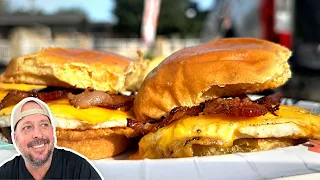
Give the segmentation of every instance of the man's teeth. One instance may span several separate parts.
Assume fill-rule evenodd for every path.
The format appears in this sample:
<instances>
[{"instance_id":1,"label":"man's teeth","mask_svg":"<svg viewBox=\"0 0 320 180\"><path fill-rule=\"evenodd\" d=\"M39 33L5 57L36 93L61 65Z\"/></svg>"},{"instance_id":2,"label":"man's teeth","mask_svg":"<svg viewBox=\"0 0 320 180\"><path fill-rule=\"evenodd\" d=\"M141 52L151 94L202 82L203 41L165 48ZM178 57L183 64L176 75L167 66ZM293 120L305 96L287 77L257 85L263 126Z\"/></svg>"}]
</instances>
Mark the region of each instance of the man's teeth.
<instances>
[{"instance_id":1,"label":"man's teeth","mask_svg":"<svg viewBox=\"0 0 320 180\"><path fill-rule=\"evenodd\" d=\"M33 146L33 148L40 148L44 146L44 144L40 144L42 145Z\"/></svg>"}]
</instances>

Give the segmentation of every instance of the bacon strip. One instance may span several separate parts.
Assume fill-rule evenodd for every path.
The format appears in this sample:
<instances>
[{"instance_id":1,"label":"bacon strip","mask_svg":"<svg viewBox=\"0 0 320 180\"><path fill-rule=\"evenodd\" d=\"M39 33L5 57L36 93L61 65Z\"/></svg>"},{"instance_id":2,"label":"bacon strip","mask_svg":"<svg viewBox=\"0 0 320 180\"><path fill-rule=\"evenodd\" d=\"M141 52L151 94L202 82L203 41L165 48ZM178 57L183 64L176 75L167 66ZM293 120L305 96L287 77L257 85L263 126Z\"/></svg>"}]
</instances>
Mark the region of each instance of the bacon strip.
<instances>
[{"instance_id":1,"label":"bacon strip","mask_svg":"<svg viewBox=\"0 0 320 180\"><path fill-rule=\"evenodd\" d=\"M161 125L159 126L163 127L168 125L172 122L179 119L186 117L194 116L198 116L203 110L203 108L200 104L200 106L186 107L177 107L170 111L169 116L165 117L161 122Z\"/></svg>"},{"instance_id":2,"label":"bacon strip","mask_svg":"<svg viewBox=\"0 0 320 180\"><path fill-rule=\"evenodd\" d=\"M260 116L266 114L268 111L268 107L263 104L259 104L255 102L250 101L249 98L247 98L241 99L237 97L235 98L229 99L225 99L219 98L205 103L205 107L203 111L205 115L212 114L225 114L239 116L251 117L256 116ZM271 104L267 104L270 105L272 110L272 108ZM265 101L269 102L268 100Z\"/></svg>"},{"instance_id":3,"label":"bacon strip","mask_svg":"<svg viewBox=\"0 0 320 180\"><path fill-rule=\"evenodd\" d=\"M276 116L275 111L279 109L280 103L281 97L282 99L282 94L280 93L276 93L271 95L263 97L257 100L253 101L251 101L248 97L242 98L237 97L233 98L220 98L212 100L205 103L204 114L225 114L239 116L251 117L264 115L268 112L270 112L274 115ZM275 105L274 107L271 105Z\"/></svg>"},{"instance_id":4,"label":"bacon strip","mask_svg":"<svg viewBox=\"0 0 320 180\"><path fill-rule=\"evenodd\" d=\"M78 92L74 90L60 90L46 89L46 91L41 91L33 90L28 92L15 90L9 91L7 95L1 100L0 105L0 110L6 107L8 107L16 104L23 99L27 97L35 97L40 99L45 102L52 100L58 99L67 95L69 91L68 97L70 104L78 108L86 108L98 106L103 107L110 109L119 109L123 111L127 111L131 109L133 103L134 95L129 96L119 95L110 95L105 92L101 91L87 90L81 93L76 95L72 94L72 92Z\"/></svg>"},{"instance_id":5,"label":"bacon strip","mask_svg":"<svg viewBox=\"0 0 320 180\"><path fill-rule=\"evenodd\" d=\"M127 126L132 128L137 131L143 134L146 134L150 132L154 132L163 127L168 125L176 120L192 116L196 116L203 112L204 115L213 114L226 114L230 115L239 116L251 117L265 115L268 111L275 115L275 111L279 109L280 102L282 95L280 94L273 94L268 96L263 97L255 101L251 101L248 97L223 98L219 98L203 103L198 106L188 107L178 107L171 110L168 116L158 121L149 123L145 123L129 119L128 118ZM271 105L275 105L274 107Z\"/></svg>"},{"instance_id":6,"label":"bacon strip","mask_svg":"<svg viewBox=\"0 0 320 180\"><path fill-rule=\"evenodd\" d=\"M129 118L127 120L127 126L130 127L136 131L140 132L142 134L146 134L150 132L154 132L158 130L158 129L168 125L176 120L181 119L186 117L197 116L201 113L203 108L200 106L195 106L193 107L177 107L170 111L169 116L165 117L160 121L153 123L147 123L145 124L141 122L133 120Z\"/></svg>"},{"instance_id":7,"label":"bacon strip","mask_svg":"<svg viewBox=\"0 0 320 180\"><path fill-rule=\"evenodd\" d=\"M10 91L9 92L1 101L0 104L0 110L6 107L8 107L16 104L23 99L27 97L35 97L41 99L41 100L46 102L47 101L56 99L60 98L65 95L66 95L67 91L63 90L57 90L49 92L39 92L35 90L33 90L29 92L14 90Z\"/></svg>"},{"instance_id":8,"label":"bacon strip","mask_svg":"<svg viewBox=\"0 0 320 180\"><path fill-rule=\"evenodd\" d=\"M156 131L156 127L159 123L159 122L154 124L146 123L146 124L142 122L136 121L130 118L127 118L127 127L129 127L143 135L148 133L150 132L154 132Z\"/></svg>"},{"instance_id":9,"label":"bacon strip","mask_svg":"<svg viewBox=\"0 0 320 180\"><path fill-rule=\"evenodd\" d=\"M279 106L280 106L281 99L283 96L283 94L281 93L276 93L269 95L261 98L255 101L258 104L263 104L268 110L268 111L277 116L275 113L275 111L279 110ZM272 105L275 105L273 108Z\"/></svg>"},{"instance_id":10,"label":"bacon strip","mask_svg":"<svg viewBox=\"0 0 320 180\"><path fill-rule=\"evenodd\" d=\"M46 101L44 102L48 101L58 99L66 95L68 91L66 90L54 90L56 91L46 92L38 92L34 93L37 95L34 95L43 101Z\"/></svg>"},{"instance_id":11,"label":"bacon strip","mask_svg":"<svg viewBox=\"0 0 320 180\"><path fill-rule=\"evenodd\" d=\"M71 105L78 108L86 108L99 106L100 107L104 107L110 109L116 109L121 108L121 110L128 110L132 107L133 103L134 97L133 95L129 96L119 95L111 95L103 91L92 90L90 89L86 89L85 91L79 94L75 95L71 93L68 93L68 99Z\"/></svg>"}]
</instances>

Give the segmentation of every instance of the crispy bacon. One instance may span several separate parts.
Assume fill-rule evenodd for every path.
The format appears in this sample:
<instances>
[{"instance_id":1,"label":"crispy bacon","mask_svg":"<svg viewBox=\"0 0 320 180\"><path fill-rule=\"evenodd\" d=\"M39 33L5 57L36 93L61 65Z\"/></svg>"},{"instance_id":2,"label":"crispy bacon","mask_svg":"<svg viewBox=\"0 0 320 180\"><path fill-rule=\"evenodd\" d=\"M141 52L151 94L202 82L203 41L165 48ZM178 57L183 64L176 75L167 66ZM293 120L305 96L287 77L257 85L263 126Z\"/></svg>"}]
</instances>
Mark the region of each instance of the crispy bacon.
<instances>
[{"instance_id":1,"label":"crispy bacon","mask_svg":"<svg viewBox=\"0 0 320 180\"><path fill-rule=\"evenodd\" d=\"M127 127L129 127L133 129L137 132L141 133L142 135L146 134L150 132L155 132L156 130L156 126L158 126L159 122L154 124L146 123L146 124L142 122L136 121L130 118L127 118Z\"/></svg>"},{"instance_id":2,"label":"crispy bacon","mask_svg":"<svg viewBox=\"0 0 320 180\"><path fill-rule=\"evenodd\" d=\"M17 104L18 102L27 97L33 97L31 93L30 92L26 92L14 90L15 91L10 91L2 100L0 103L0 109L2 109L9 106Z\"/></svg>"},{"instance_id":3,"label":"crispy bacon","mask_svg":"<svg viewBox=\"0 0 320 180\"><path fill-rule=\"evenodd\" d=\"M75 95L71 93L79 93L80 91L76 90L66 89L61 90L51 89L46 89L41 91L33 90L28 92L15 90L9 91L7 95L1 100L0 105L0 110L6 107L11 106L16 104L23 99L27 97L35 97L40 99L45 102L52 100L58 99L67 95L70 103L74 106L80 108L87 108L97 106L104 107L110 109L119 109L123 111L127 111L131 109L133 103L134 95L129 96L119 95L110 95L105 92L101 91L96 91L89 89L84 91L84 93L82 89L80 94Z\"/></svg>"},{"instance_id":4,"label":"crispy bacon","mask_svg":"<svg viewBox=\"0 0 320 180\"><path fill-rule=\"evenodd\" d=\"M225 114L237 116L242 116L249 117L260 116L270 112L275 115L275 111L279 109L280 101L283 94L271 94L273 95L266 96L252 102L248 97L223 98L219 98L203 103L198 106L188 107L177 107L171 110L168 116L160 119L159 121L145 123L129 119L128 120L127 126L132 128L140 133L145 134L156 131L160 128L168 125L174 121L185 117L196 116L203 112L203 114Z\"/></svg>"},{"instance_id":5,"label":"crispy bacon","mask_svg":"<svg viewBox=\"0 0 320 180\"><path fill-rule=\"evenodd\" d=\"M163 117L161 121L156 122L152 123L147 123L145 124L141 122L133 120L129 118L127 120L127 126L132 128L137 131L140 131L141 134L146 134L150 132L154 132L158 130L158 129L168 125L176 120L181 119L187 117L193 116L197 116L202 112L203 108L202 106L196 106L192 107L177 107L171 110L168 116L167 117Z\"/></svg>"},{"instance_id":6,"label":"crispy bacon","mask_svg":"<svg viewBox=\"0 0 320 180\"><path fill-rule=\"evenodd\" d=\"M259 116L266 114L268 110L265 106L249 101L244 100L237 97L238 98L230 99L216 99L205 103L204 113L205 115L212 114L225 114L239 116L244 116L248 117Z\"/></svg>"},{"instance_id":7,"label":"crispy bacon","mask_svg":"<svg viewBox=\"0 0 320 180\"><path fill-rule=\"evenodd\" d=\"M271 95L263 97L255 101L251 101L248 97L244 98L234 97L236 98L220 98L209 101L205 103L204 114L225 114L239 116L251 117L264 115L268 112L270 112L275 115L275 111L279 109L281 97L282 97L282 94L276 93ZM275 105L274 107L271 105Z\"/></svg>"},{"instance_id":8,"label":"crispy bacon","mask_svg":"<svg viewBox=\"0 0 320 180\"><path fill-rule=\"evenodd\" d=\"M279 92L278 92L271 94L267 96L265 96L255 101L256 102L261 104L262 103L267 99L269 100L272 105L275 105L280 104L281 100L283 96L283 93Z\"/></svg>"},{"instance_id":9,"label":"crispy bacon","mask_svg":"<svg viewBox=\"0 0 320 180\"><path fill-rule=\"evenodd\" d=\"M203 108L201 104L200 106L186 107L177 107L171 110L168 116L162 119L160 126L163 127L168 125L172 122L178 119L185 118L183 117L198 116L203 110Z\"/></svg>"},{"instance_id":10,"label":"crispy bacon","mask_svg":"<svg viewBox=\"0 0 320 180\"><path fill-rule=\"evenodd\" d=\"M281 93L276 93L269 95L261 98L253 102L256 102L257 104L261 104L265 106L268 110L270 112L276 116L275 111L279 110L279 106L280 106L281 99L283 96L283 94ZM275 105L273 108L272 105Z\"/></svg>"},{"instance_id":11,"label":"crispy bacon","mask_svg":"<svg viewBox=\"0 0 320 180\"><path fill-rule=\"evenodd\" d=\"M85 91L79 94L75 95L71 93L68 93L68 99L71 105L78 108L86 108L99 106L100 107L104 107L110 109L116 109L120 108L120 109L125 111L130 109L131 108L133 103L134 97L133 95L129 96L119 95L112 95L107 93L103 91L92 90L90 89L86 89Z\"/></svg>"},{"instance_id":12,"label":"crispy bacon","mask_svg":"<svg viewBox=\"0 0 320 180\"><path fill-rule=\"evenodd\" d=\"M44 102L48 101L58 99L66 95L68 91L66 90L54 90L56 91L46 92L38 92L34 94L36 94L36 98L37 97L43 101L46 101Z\"/></svg>"},{"instance_id":13,"label":"crispy bacon","mask_svg":"<svg viewBox=\"0 0 320 180\"><path fill-rule=\"evenodd\" d=\"M65 95L68 92L65 90L57 90L49 92L39 92L35 90L33 90L29 92L14 90L10 91L9 92L5 97L4 97L0 103L0 109L2 109L9 106L17 104L18 102L27 97L35 97L40 99L43 101L47 101L57 99Z\"/></svg>"},{"instance_id":14,"label":"crispy bacon","mask_svg":"<svg viewBox=\"0 0 320 180\"><path fill-rule=\"evenodd\" d=\"M260 116L265 114L269 111L267 105L261 104L259 104L255 102L250 101L249 98L239 99L241 98L235 97L237 98L228 99L220 98L209 101L205 103L205 107L203 111L205 115L212 114L225 114L239 116L251 117L256 116ZM267 102L269 102L268 99ZM272 104L267 104L270 105ZM271 108L272 110L272 105Z\"/></svg>"}]
</instances>

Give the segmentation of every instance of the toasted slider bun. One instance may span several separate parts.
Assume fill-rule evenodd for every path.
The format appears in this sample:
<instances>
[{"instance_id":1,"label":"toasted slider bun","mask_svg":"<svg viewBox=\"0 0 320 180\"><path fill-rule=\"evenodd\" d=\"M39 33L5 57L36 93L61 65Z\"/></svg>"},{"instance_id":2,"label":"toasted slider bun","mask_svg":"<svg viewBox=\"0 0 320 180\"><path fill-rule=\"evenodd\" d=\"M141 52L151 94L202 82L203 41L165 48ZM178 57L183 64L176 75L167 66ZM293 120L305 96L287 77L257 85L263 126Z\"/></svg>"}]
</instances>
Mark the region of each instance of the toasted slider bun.
<instances>
[{"instance_id":1,"label":"toasted slider bun","mask_svg":"<svg viewBox=\"0 0 320 180\"><path fill-rule=\"evenodd\" d=\"M102 159L114 156L124 151L128 146L130 142L129 137L134 133L132 129L125 127L115 127L113 128L108 128L92 129L81 131L75 130L73 129L67 130L59 128L56 131L57 138L57 142L58 146L69 148L74 150L84 155L90 159Z\"/></svg>"},{"instance_id":2,"label":"toasted slider bun","mask_svg":"<svg viewBox=\"0 0 320 180\"><path fill-rule=\"evenodd\" d=\"M14 83L31 84L62 87L85 88L90 87L97 90L107 91L111 93L116 93L124 90L126 68L130 65L131 61L125 57L108 52L68 48L70 49L62 48L47 48L40 51L36 54L28 55L16 58L10 61L4 74L0 75L0 81L7 83Z\"/></svg>"},{"instance_id":3,"label":"toasted slider bun","mask_svg":"<svg viewBox=\"0 0 320 180\"><path fill-rule=\"evenodd\" d=\"M126 150L129 144L129 139L122 135L109 135L111 136L106 136L98 138L85 139L83 140L73 141L69 139L59 139L57 143L58 146L68 148L76 151L87 157L88 159L92 160L96 160L108 158L112 157L121 153ZM56 132L59 133L59 131Z\"/></svg>"},{"instance_id":4,"label":"toasted slider bun","mask_svg":"<svg viewBox=\"0 0 320 180\"><path fill-rule=\"evenodd\" d=\"M149 60L140 59L130 64L130 67L128 67L128 73L126 78L125 85L126 86L128 90L137 91L139 90L143 82L147 75L165 59L165 56L158 56L153 59Z\"/></svg>"},{"instance_id":5,"label":"toasted slider bun","mask_svg":"<svg viewBox=\"0 0 320 180\"><path fill-rule=\"evenodd\" d=\"M247 38L230 38L217 40L209 43L183 49L169 56L156 68L152 72L148 74L139 91L134 102L134 113L139 121L145 122L154 119L158 119L168 114L174 107L186 106L188 107L196 105L213 98L227 96L235 96L239 95L259 92L266 89L270 89L278 87L284 84L291 76L290 68L287 61L292 53L286 48L274 43L262 40Z\"/></svg>"},{"instance_id":6,"label":"toasted slider bun","mask_svg":"<svg viewBox=\"0 0 320 180\"><path fill-rule=\"evenodd\" d=\"M148 158L165 158L188 157L206 155L215 155L266 150L294 145L306 139L320 139L320 117L298 107L287 106L283 105L277 112L278 116L268 113L266 115L248 118L249 117L240 117L224 115L202 115L185 118L177 120L153 133L149 133L142 138L139 143L139 151L132 157L133 159Z\"/></svg>"}]
</instances>

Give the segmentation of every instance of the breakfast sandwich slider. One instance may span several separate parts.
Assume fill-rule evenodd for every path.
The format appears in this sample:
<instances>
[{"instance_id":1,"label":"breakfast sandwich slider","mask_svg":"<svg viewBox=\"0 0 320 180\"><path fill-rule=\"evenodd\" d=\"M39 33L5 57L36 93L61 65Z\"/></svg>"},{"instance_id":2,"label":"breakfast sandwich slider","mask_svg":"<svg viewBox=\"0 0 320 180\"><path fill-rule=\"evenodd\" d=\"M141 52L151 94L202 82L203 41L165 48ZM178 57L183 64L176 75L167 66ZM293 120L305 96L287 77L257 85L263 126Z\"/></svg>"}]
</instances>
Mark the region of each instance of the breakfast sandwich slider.
<instances>
[{"instance_id":1,"label":"breakfast sandwich slider","mask_svg":"<svg viewBox=\"0 0 320 180\"><path fill-rule=\"evenodd\" d=\"M281 96L277 93L254 100L250 99L246 94L252 94L279 87L286 83L291 76L290 68L287 60L292 55L288 49L272 42L249 38L231 38L229 39L222 39L177 51L168 57L146 77L134 101L133 110L137 120L129 118L127 125L144 134L139 143L139 151L130 158L136 159L151 158L173 158L199 156L206 156L226 154L241 152L250 152L267 150L295 145L305 142L309 139L320 139L320 117L312 114L306 110L298 107L280 105Z\"/></svg>"},{"instance_id":2,"label":"breakfast sandwich slider","mask_svg":"<svg viewBox=\"0 0 320 180\"><path fill-rule=\"evenodd\" d=\"M132 118L130 112L133 102L134 94L128 91L124 85L128 67L132 61L124 57L108 52L90 50L67 48L46 48L35 54L22 56L11 60L5 71L0 77L0 96L1 100L0 105L0 126L2 131L10 142L10 132L8 136L8 128L10 124L9 118L13 107L21 100L26 97L36 97L42 100L48 104L55 119L56 125L57 145L77 151L90 159L100 159L111 157L124 151L128 146L130 141L129 137L137 136L137 133L130 128L126 127L127 122L126 118Z\"/></svg>"}]
</instances>

